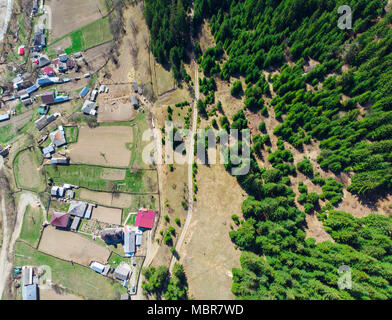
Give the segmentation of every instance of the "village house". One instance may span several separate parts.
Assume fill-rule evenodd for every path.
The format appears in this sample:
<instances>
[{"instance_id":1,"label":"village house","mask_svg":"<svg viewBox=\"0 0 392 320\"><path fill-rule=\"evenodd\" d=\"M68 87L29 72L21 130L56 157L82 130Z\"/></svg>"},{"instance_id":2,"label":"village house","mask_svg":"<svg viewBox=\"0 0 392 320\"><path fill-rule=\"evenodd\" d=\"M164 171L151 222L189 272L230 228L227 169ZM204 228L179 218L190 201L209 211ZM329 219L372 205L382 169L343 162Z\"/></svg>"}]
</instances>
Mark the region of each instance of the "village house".
<instances>
[{"instance_id":1,"label":"village house","mask_svg":"<svg viewBox=\"0 0 392 320\"><path fill-rule=\"evenodd\" d=\"M69 208L68 212L70 215L82 218L84 217L87 208L87 204L86 202L78 201L72 201Z\"/></svg>"},{"instance_id":2,"label":"village house","mask_svg":"<svg viewBox=\"0 0 392 320\"><path fill-rule=\"evenodd\" d=\"M35 125L38 130L40 131L47 126L47 125L56 120L57 117L54 115L45 115L47 116L43 116L39 119L35 121Z\"/></svg>"},{"instance_id":3,"label":"village house","mask_svg":"<svg viewBox=\"0 0 392 320\"><path fill-rule=\"evenodd\" d=\"M49 138L51 139L52 143L55 147L60 147L66 144L67 142L65 137L65 133L62 126L59 126L57 130L49 134Z\"/></svg>"},{"instance_id":4,"label":"village house","mask_svg":"<svg viewBox=\"0 0 392 320\"><path fill-rule=\"evenodd\" d=\"M153 228L155 216L155 212L152 210L151 210L142 209L137 212L136 222L135 220L135 226L139 227L140 230L144 230L151 229Z\"/></svg>"},{"instance_id":5,"label":"village house","mask_svg":"<svg viewBox=\"0 0 392 320\"><path fill-rule=\"evenodd\" d=\"M51 164L55 164L66 165L69 163L69 158L63 157L61 158L53 158L50 160Z\"/></svg>"},{"instance_id":6,"label":"village house","mask_svg":"<svg viewBox=\"0 0 392 320\"><path fill-rule=\"evenodd\" d=\"M131 269L129 265L125 263L122 263L115 269L114 276L117 279L123 281L127 281L130 273Z\"/></svg>"},{"instance_id":7,"label":"village house","mask_svg":"<svg viewBox=\"0 0 392 320\"><path fill-rule=\"evenodd\" d=\"M89 115L96 115L96 103L92 101L86 99L83 105L81 110L84 114Z\"/></svg>"}]
</instances>

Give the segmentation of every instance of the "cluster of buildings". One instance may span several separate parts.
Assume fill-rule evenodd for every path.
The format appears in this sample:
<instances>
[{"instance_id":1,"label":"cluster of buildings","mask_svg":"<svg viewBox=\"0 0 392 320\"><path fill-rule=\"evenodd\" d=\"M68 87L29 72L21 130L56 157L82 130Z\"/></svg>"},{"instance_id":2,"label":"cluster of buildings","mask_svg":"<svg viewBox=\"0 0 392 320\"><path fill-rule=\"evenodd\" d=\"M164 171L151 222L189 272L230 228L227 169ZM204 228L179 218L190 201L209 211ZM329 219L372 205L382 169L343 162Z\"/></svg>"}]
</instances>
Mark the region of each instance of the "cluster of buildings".
<instances>
[{"instance_id":1,"label":"cluster of buildings","mask_svg":"<svg viewBox=\"0 0 392 320\"><path fill-rule=\"evenodd\" d=\"M53 212L51 219L50 224L58 228L63 229L69 229L72 231L77 231L82 219L90 219L93 211L93 209L96 205L91 204L81 201L72 201L69 208L67 213L63 212ZM63 188L61 192L65 195L65 189ZM66 191L69 192L70 190Z\"/></svg>"},{"instance_id":2,"label":"cluster of buildings","mask_svg":"<svg viewBox=\"0 0 392 320\"><path fill-rule=\"evenodd\" d=\"M75 195L75 192L72 190L79 188L78 186L67 184L63 184L63 186L52 186L51 191L51 197L58 199L63 198L67 200L71 200L74 199Z\"/></svg>"},{"instance_id":3,"label":"cluster of buildings","mask_svg":"<svg viewBox=\"0 0 392 320\"><path fill-rule=\"evenodd\" d=\"M108 93L109 89L109 88L104 85L101 85L99 89L93 89L89 94L89 90L88 87L84 87L81 91L80 94L80 98L85 99L85 100L81 109L82 112L87 115L91 115L95 116L97 113L97 106L96 101L98 94L104 93Z\"/></svg>"},{"instance_id":4,"label":"cluster of buildings","mask_svg":"<svg viewBox=\"0 0 392 320\"><path fill-rule=\"evenodd\" d=\"M50 159L51 164L68 164L69 162L69 158L65 157L65 153L64 156L60 157L54 157L55 151L56 153L56 148L62 147L63 146L67 144L67 143L63 126L59 126L58 129L53 132L50 133L49 136L51 143L50 145L46 147L41 150L43 154L46 159ZM44 117L40 118L44 120L49 118L52 116L43 116Z\"/></svg>"},{"instance_id":5,"label":"cluster of buildings","mask_svg":"<svg viewBox=\"0 0 392 320\"><path fill-rule=\"evenodd\" d=\"M34 275L34 271L33 267L25 266L22 269L21 285L22 289L22 296L23 300L38 300L38 291L39 277L36 275Z\"/></svg>"},{"instance_id":6,"label":"cluster of buildings","mask_svg":"<svg viewBox=\"0 0 392 320\"><path fill-rule=\"evenodd\" d=\"M106 229L101 232L101 238L105 243L109 244L113 244L122 243L124 250L124 255L127 257L133 257L137 251L137 247L140 247L142 244L142 239L143 231L152 229L154 224L155 214L154 210L140 209L137 213L135 224L135 227L125 226L122 228L114 228Z\"/></svg>"}]
</instances>

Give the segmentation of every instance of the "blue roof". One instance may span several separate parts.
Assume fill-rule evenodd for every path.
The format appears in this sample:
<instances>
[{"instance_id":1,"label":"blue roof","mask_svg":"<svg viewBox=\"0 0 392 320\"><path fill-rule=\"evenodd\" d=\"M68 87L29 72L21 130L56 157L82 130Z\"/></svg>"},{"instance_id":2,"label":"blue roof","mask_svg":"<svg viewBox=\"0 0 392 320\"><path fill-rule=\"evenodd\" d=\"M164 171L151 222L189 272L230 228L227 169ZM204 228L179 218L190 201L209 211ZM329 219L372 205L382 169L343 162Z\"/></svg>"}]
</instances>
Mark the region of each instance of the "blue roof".
<instances>
[{"instance_id":1,"label":"blue roof","mask_svg":"<svg viewBox=\"0 0 392 320\"><path fill-rule=\"evenodd\" d=\"M89 91L90 90L86 87L85 87L81 90L80 95L81 97L85 97Z\"/></svg>"},{"instance_id":2,"label":"blue roof","mask_svg":"<svg viewBox=\"0 0 392 320\"><path fill-rule=\"evenodd\" d=\"M39 86L40 85L34 85L26 89L26 93L30 94L31 93L37 90L38 90Z\"/></svg>"},{"instance_id":3,"label":"blue roof","mask_svg":"<svg viewBox=\"0 0 392 320\"><path fill-rule=\"evenodd\" d=\"M5 113L7 114L1 114L0 117L0 121L3 121L11 119L10 118L9 114Z\"/></svg>"},{"instance_id":4,"label":"blue roof","mask_svg":"<svg viewBox=\"0 0 392 320\"><path fill-rule=\"evenodd\" d=\"M22 294L23 300L37 300L37 285L35 284L31 284L33 285L22 286Z\"/></svg>"},{"instance_id":5,"label":"blue roof","mask_svg":"<svg viewBox=\"0 0 392 320\"><path fill-rule=\"evenodd\" d=\"M44 85L51 84L54 82L51 79L47 78L40 78L38 79L37 80L37 84L41 86Z\"/></svg>"},{"instance_id":6,"label":"blue roof","mask_svg":"<svg viewBox=\"0 0 392 320\"><path fill-rule=\"evenodd\" d=\"M58 96L60 97L56 97L54 100L54 103L58 103L65 102L70 100L68 96Z\"/></svg>"},{"instance_id":7,"label":"blue roof","mask_svg":"<svg viewBox=\"0 0 392 320\"><path fill-rule=\"evenodd\" d=\"M43 149L42 150L43 153L45 154L55 152L55 148L54 150L53 146L49 146Z\"/></svg>"}]
</instances>

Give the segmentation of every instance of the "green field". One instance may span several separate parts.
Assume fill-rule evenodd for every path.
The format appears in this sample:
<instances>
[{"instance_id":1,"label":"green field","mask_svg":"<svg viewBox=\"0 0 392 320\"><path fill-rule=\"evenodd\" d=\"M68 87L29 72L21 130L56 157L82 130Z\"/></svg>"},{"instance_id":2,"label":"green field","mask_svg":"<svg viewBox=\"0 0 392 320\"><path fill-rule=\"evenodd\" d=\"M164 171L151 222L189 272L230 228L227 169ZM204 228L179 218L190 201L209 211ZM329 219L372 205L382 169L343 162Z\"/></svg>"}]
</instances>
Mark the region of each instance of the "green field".
<instances>
[{"instance_id":1,"label":"green field","mask_svg":"<svg viewBox=\"0 0 392 320\"><path fill-rule=\"evenodd\" d=\"M45 166L48 178L52 177L55 183L67 183L94 190L111 192L115 191L119 192L128 193L156 192L156 175L155 171L145 170L139 170L132 174L129 170L121 169L104 168L99 166L83 165L72 165L68 166ZM102 175L104 169L125 172L125 179L112 181L103 179Z\"/></svg>"},{"instance_id":2,"label":"green field","mask_svg":"<svg viewBox=\"0 0 392 320\"><path fill-rule=\"evenodd\" d=\"M71 127L64 127L65 135L66 139L68 144L76 143L78 139L79 130L78 127L74 126L69 126Z\"/></svg>"},{"instance_id":3,"label":"green field","mask_svg":"<svg viewBox=\"0 0 392 320\"><path fill-rule=\"evenodd\" d=\"M41 208L35 208L28 206L25 211L24 217L23 219L23 223L20 235L20 239L27 241L29 243L35 247L37 247L40 234L40 230L43 222L43 217Z\"/></svg>"},{"instance_id":4,"label":"green field","mask_svg":"<svg viewBox=\"0 0 392 320\"><path fill-rule=\"evenodd\" d=\"M42 157L39 151L35 149L27 150L20 152L15 159L14 164L15 177L18 187L36 192L41 192L45 190L46 186L44 177L42 173L39 168Z\"/></svg>"},{"instance_id":5,"label":"green field","mask_svg":"<svg viewBox=\"0 0 392 320\"><path fill-rule=\"evenodd\" d=\"M65 49L65 52L68 54L79 51L88 49L90 48L106 42L111 41L113 37L110 31L109 18L105 17L97 20L87 25L73 31L72 32L54 40L48 47L48 52L50 53L54 50L50 48L50 47L65 38L70 37L72 42L71 46Z\"/></svg>"},{"instance_id":6,"label":"green field","mask_svg":"<svg viewBox=\"0 0 392 320\"><path fill-rule=\"evenodd\" d=\"M31 265L39 266L42 265L48 265L51 269L53 282L65 286L70 293L80 296L86 299L101 300L118 300L121 294L126 293L126 289L116 282L108 279L88 268L80 266L76 264L72 264L39 252L23 243L17 242L15 246L15 253L14 266Z\"/></svg>"}]
</instances>

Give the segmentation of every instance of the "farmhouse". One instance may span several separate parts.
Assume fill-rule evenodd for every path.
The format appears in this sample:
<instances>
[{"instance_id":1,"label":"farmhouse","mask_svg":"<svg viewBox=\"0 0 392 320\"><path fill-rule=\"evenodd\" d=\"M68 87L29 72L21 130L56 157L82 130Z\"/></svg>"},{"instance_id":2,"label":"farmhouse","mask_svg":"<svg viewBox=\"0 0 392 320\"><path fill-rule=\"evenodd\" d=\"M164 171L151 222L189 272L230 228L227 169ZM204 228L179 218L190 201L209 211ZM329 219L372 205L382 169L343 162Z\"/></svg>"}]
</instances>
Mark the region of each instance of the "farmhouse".
<instances>
[{"instance_id":1,"label":"farmhouse","mask_svg":"<svg viewBox=\"0 0 392 320\"><path fill-rule=\"evenodd\" d=\"M127 280L131 269L129 265L125 263L124 263L120 265L119 265L115 270L114 274L115 278L120 280L125 281Z\"/></svg>"},{"instance_id":2,"label":"farmhouse","mask_svg":"<svg viewBox=\"0 0 392 320\"><path fill-rule=\"evenodd\" d=\"M87 204L86 202L78 201L73 201L70 206L68 212L70 215L83 218L85 214L87 208Z\"/></svg>"},{"instance_id":3,"label":"farmhouse","mask_svg":"<svg viewBox=\"0 0 392 320\"><path fill-rule=\"evenodd\" d=\"M50 134L49 136L52 142L56 147L60 147L66 144L67 142L65 136L65 134L62 126L59 126L57 130L51 133Z\"/></svg>"},{"instance_id":4,"label":"farmhouse","mask_svg":"<svg viewBox=\"0 0 392 320\"><path fill-rule=\"evenodd\" d=\"M68 213L58 212L54 212L51 218L51 220L50 224L57 227L62 228L69 228L70 220L70 216Z\"/></svg>"},{"instance_id":5,"label":"farmhouse","mask_svg":"<svg viewBox=\"0 0 392 320\"><path fill-rule=\"evenodd\" d=\"M143 209L139 211L138 210L135 224L135 226L139 227L139 229L143 230L147 229L151 229L153 228L155 216L155 212L152 210L147 210Z\"/></svg>"}]
</instances>

